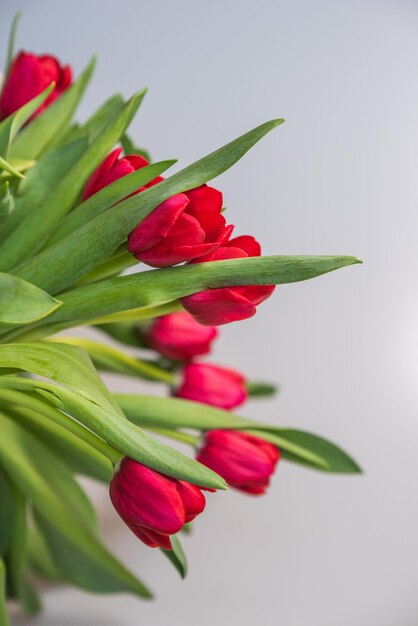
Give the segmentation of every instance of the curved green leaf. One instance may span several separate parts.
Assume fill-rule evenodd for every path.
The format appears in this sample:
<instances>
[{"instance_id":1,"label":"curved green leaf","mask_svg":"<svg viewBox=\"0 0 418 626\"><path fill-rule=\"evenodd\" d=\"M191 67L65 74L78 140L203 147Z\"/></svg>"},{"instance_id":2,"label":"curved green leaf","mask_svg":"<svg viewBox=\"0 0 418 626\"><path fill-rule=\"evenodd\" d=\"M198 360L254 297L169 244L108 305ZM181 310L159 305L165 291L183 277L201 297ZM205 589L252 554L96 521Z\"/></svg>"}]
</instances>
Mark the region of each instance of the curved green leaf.
<instances>
[{"instance_id":1,"label":"curved green leaf","mask_svg":"<svg viewBox=\"0 0 418 626\"><path fill-rule=\"evenodd\" d=\"M0 376L0 388L33 391L39 394L60 410L69 414L96 434L114 448L123 454L160 472L204 487L223 489L227 488L225 481L216 473L190 458L150 436L118 413L105 409L68 389L40 380L28 379L9 376Z\"/></svg>"},{"instance_id":2,"label":"curved green leaf","mask_svg":"<svg viewBox=\"0 0 418 626\"><path fill-rule=\"evenodd\" d=\"M296 461L312 468L335 473L358 473L362 471L354 460L338 446L320 437L294 429L276 427L238 416L230 412L203 404L175 398L161 398L153 396L144 396L125 394L114 394L115 398L127 417L136 424L145 427L169 429L184 428L196 429L204 431L221 428L228 429L241 429L249 432L253 432L278 446L282 452L283 457L290 461Z\"/></svg>"},{"instance_id":3,"label":"curved green leaf","mask_svg":"<svg viewBox=\"0 0 418 626\"><path fill-rule=\"evenodd\" d=\"M0 323L7 324L29 324L41 319L49 315L61 306L60 302L42 290L26 281L10 274L0 273Z\"/></svg>"}]
</instances>

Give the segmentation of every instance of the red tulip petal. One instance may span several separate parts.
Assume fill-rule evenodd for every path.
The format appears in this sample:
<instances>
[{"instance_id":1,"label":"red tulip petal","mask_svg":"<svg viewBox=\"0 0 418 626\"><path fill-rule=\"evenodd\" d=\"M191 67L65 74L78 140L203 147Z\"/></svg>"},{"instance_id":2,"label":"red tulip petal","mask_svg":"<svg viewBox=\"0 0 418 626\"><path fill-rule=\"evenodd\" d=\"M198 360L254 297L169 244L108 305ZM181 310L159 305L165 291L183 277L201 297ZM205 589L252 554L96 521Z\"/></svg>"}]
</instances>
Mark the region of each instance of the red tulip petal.
<instances>
[{"instance_id":1,"label":"red tulip petal","mask_svg":"<svg viewBox=\"0 0 418 626\"><path fill-rule=\"evenodd\" d=\"M150 249L161 241L167 234L181 214L183 213L189 202L187 198L184 194L178 194L169 198L153 210L133 231L129 236L128 241L128 250L132 253L136 255Z\"/></svg>"},{"instance_id":2,"label":"red tulip petal","mask_svg":"<svg viewBox=\"0 0 418 626\"><path fill-rule=\"evenodd\" d=\"M205 497L198 487L192 484L178 480L177 487L184 506L186 517L186 523L191 521L205 509L206 503Z\"/></svg>"},{"instance_id":3,"label":"red tulip petal","mask_svg":"<svg viewBox=\"0 0 418 626\"><path fill-rule=\"evenodd\" d=\"M170 538L168 535L164 534L139 526L128 524L128 526L133 533L146 545L154 548L159 547L165 550L171 550L172 546Z\"/></svg>"},{"instance_id":4,"label":"red tulip petal","mask_svg":"<svg viewBox=\"0 0 418 626\"><path fill-rule=\"evenodd\" d=\"M101 182L109 173L117 160L119 156L122 151L122 148L116 148L105 158L92 175L88 181L84 189L83 194L83 200L85 200L91 196L102 188Z\"/></svg>"},{"instance_id":5,"label":"red tulip petal","mask_svg":"<svg viewBox=\"0 0 418 626\"><path fill-rule=\"evenodd\" d=\"M257 240L253 236L244 235L232 239L224 245L233 247L239 248L245 252L249 257L260 256L261 254L261 247Z\"/></svg>"},{"instance_id":6,"label":"red tulip petal","mask_svg":"<svg viewBox=\"0 0 418 626\"><path fill-rule=\"evenodd\" d=\"M200 211L208 211L220 213L222 209L223 199L222 193L218 190L205 184L186 192L185 192L190 202L188 212L192 215L197 216Z\"/></svg>"},{"instance_id":7,"label":"red tulip petal","mask_svg":"<svg viewBox=\"0 0 418 626\"><path fill-rule=\"evenodd\" d=\"M246 319L251 317L256 314L256 309L253 303L232 289L226 288L219 289L210 289L182 298L181 301L184 308L200 323L204 325L211 325L216 326Z\"/></svg>"},{"instance_id":8,"label":"red tulip petal","mask_svg":"<svg viewBox=\"0 0 418 626\"><path fill-rule=\"evenodd\" d=\"M176 396L211 405L226 409L231 409L240 405L246 400L247 396L245 385L245 380L238 372L209 364L193 363L186 365L183 369L183 377L182 382L175 394Z\"/></svg>"},{"instance_id":9,"label":"red tulip petal","mask_svg":"<svg viewBox=\"0 0 418 626\"><path fill-rule=\"evenodd\" d=\"M155 246L149 250L135 254L136 258L146 264L152 267L159 268L170 267L185 262L192 261L196 258L209 253L216 249L217 244L199 244L192 246L175 246L171 249L167 248L164 241L163 244Z\"/></svg>"},{"instance_id":10,"label":"red tulip petal","mask_svg":"<svg viewBox=\"0 0 418 626\"><path fill-rule=\"evenodd\" d=\"M49 83L45 84L43 71L36 55L21 52L13 62L5 83L2 90L0 101L0 107L2 120L7 117L34 97L47 87Z\"/></svg>"},{"instance_id":11,"label":"red tulip petal","mask_svg":"<svg viewBox=\"0 0 418 626\"><path fill-rule=\"evenodd\" d=\"M48 55L38 56L38 60L42 69L46 85L48 85L52 82L58 83L60 78L61 70L58 60L54 57Z\"/></svg>"},{"instance_id":12,"label":"red tulip petal","mask_svg":"<svg viewBox=\"0 0 418 626\"><path fill-rule=\"evenodd\" d=\"M234 225L227 225L219 234L216 240L221 246L225 245L225 244L229 239L234 229Z\"/></svg>"},{"instance_id":13,"label":"red tulip petal","mask_svg":"<svg viewBox=\"0 0 418 626\"><path fill-rule=\"evenodd\" d=\"M233 287L234 291L252 302L256 306L263 302L272 294L276 287L276 285L258 285L254 286L249 286Z\"/></svg>"},{"instance_id":14,"label":"red tulip petal","mask_svg":"<svg viewBox=\"0 0 418 626\"><path fill-rule=\"evenodd\" d=\"M132 166L135 171L149 165L149 161L142 156L140 155L127 155L123 157L123 158L129 162Z\"/></svg>"},{"instance_id":15,"label":"red tulip petal","mask_svg":"<svg viewBox=\"0 0 418 626\"><path fill-rule=\"evenodd\" d=\"M124 521L129 524L138 525L166 534L172 534L179 531L185 523L185 514L184 507L176 486L176 481L126 457L122 460L119 470L114 475L110 485L110 497L115 508Z\"/></svg>"}]
</instances>

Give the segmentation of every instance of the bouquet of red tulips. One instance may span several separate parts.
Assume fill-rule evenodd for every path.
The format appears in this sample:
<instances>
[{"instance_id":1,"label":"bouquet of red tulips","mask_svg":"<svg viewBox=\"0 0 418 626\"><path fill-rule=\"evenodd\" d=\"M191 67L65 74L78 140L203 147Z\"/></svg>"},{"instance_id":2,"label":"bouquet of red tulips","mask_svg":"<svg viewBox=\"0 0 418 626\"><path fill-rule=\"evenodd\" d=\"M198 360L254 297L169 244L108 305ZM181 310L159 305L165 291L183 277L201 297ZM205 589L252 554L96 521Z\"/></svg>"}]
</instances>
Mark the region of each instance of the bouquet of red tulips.
<instances>
[{"instance_id":1,"label":"bouquet of red tulips","mask_svg":"<svg viewBox=\"0 0 418 626\"><path fill-rule=\"evenodd\" d=\"M7 624L7 601L16 600L26 613L38 610L37 579L66 581L91 592L132 592L144 598L151 595L147 587L108 551L99 534L95 511L76 478L85 475L110 485L110 501L127 527L147 546L161 549L183 577L187 567L179 536L205 510L205 494L229 487L254 496L264 494L280 459L327 472L354 473L360 470L354 461L336 445L311 433L264 423L231 412L251 397L273 394L272 385L248 381L242 373L205 361L221 325L250 318L279 284L301 281L359 262L350 256L262 256L259 241L228 224L235 211L224 211L222 191L207 184L237 162L261 138L284 121L280 119L267 122L172 175L166 172L176 161L152 162L146 150L137 147L126 132L146 93L143 89L126 101L119 95L110 97L86 122L74 121L75 112L93 73L94 62L77 78L53 56L14 51L15 20L0 99L0 624ZM167 396L112 394L100 379L99 371L116 373L146 381L167 384ZM82 325L95 327L97 340L55 334ZM170 446L170 439L190 446L190 456Z\"/></svg>"}]
</instances>

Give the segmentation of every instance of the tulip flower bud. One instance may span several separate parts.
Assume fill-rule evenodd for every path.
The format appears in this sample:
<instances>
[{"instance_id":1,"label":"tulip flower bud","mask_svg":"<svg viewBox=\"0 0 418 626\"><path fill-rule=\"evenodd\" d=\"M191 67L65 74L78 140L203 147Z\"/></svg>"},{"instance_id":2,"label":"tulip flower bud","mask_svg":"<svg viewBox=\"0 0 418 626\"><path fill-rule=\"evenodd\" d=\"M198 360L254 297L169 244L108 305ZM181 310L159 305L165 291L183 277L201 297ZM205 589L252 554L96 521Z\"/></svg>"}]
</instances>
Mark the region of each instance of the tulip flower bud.
<instances>
[{"instance_id":1,"label":"tulip flower bud","mask_svg":"<svg viewBox=\"0 0 418 626\"><path fill-rule=\"evenodd\" d=\"M275 285L259 285L255 286L243 286L208 289L181 299L183 307L200 323L204 325L220 325L249 318L256 314L256 307L270 296L275 289ZM251 236L240 236L222 244L216 251L192 262L196 263L261 256L261 249L259 243Z\"/></svg>"},{"instance_id":2,"label":"tulip flower bud","mask_svg":"<svg viewBox=\"0 0 418 626\"><path fill-rule=\"evenodd\" d=\"M183 262L192 260L215 251L223 241L229 237L232 227L227 226L224 218L221 213L222 207L222 196L221 192L205 185L184 193L172 196L158 206L133 230L128 239L128 250L139 260L153 267L167 267Z\"/></svg>"},{"instance_id":3,"label":"tulip flower bud","mask_svg":"<svg viewBox=\"0 0 418 626\"><path fill-rule=\"evenodd\" d=\"M121 518L132 531L142 542L151 547L159 547L165 550L172 550L170 536L180 531L185 524L191 521L204 510L206 502L202 491L196 486L187 482L166 476L139 463L125 456L116 469L110 484L110 497L113 505Z\"/></svg>"},{"instance_id":4,"label":"tulip flower bud","mask_svg":"<svg viewBox=\"0 0 418 626\"><path fill-rule=\"evenodd\" d=\"M21 51L13 60L0 96L0 118L4 119L38 95L54 81L56 86L32 117L37 115L60 96L70 85L72 81L72 70L69 65L63 66L55 57L48 55L37 55Z\"/></svg>"},{"instance_id":5,"label":"tulip flower bud","mask_svg":"<svg viewBox=\"0 0 418 626\"><path fill-rule=\"evenodd\" d=\"M85 186L83 194L83 200L85 200L113 182L127 175L150 164L145 158L140 155L130 155L118 158L122 151L122 148L116 148L106 157L91 176ZM164 179L162 177L158 177L135 192L138 193Z\"/></svg>"},{"instance_id":6,"label":"tulip flower bud","mask_svg":"<svg viewBox=\"0 0 418 626\"><path fill-rule=\"evenodd\" d=\"M232 430L213 430L205 434L203 444L196 457L199 462L205 465L223 477L230 486L243 492L254 495L260 495L265 493L271 477L280 458L280 452L276 447L261 438L238 431Z\"/></svg>"},{"instance_id":7,"label":"tulip flower bud","mask_svg":"<svg viewBox=\"0 0 418 626\"><path fill-rule=\"evenodd\" d=\"M196 356L207 354L210 350L212 341L216 338L218 332L215 327L200 325L188 312L181 311L156 318L144 333L144 337L147 344L152 348L167 358L181 361L185 360L189 360Z\"/></svg>"},{"instance_id":8,"label":"tulip flower bud","mask_svg":"<svg viewBox=\"0 0 418 626\"><path fill-rule=\"evenodd\" d=\"M245 379L240 373L233 370L205 363L189 363L183 368L181 384L174 393L175 396L214 406L225 409L232 409L244 403L247 398L247 392L245 384Z\"/></svg>"}]
</instances>

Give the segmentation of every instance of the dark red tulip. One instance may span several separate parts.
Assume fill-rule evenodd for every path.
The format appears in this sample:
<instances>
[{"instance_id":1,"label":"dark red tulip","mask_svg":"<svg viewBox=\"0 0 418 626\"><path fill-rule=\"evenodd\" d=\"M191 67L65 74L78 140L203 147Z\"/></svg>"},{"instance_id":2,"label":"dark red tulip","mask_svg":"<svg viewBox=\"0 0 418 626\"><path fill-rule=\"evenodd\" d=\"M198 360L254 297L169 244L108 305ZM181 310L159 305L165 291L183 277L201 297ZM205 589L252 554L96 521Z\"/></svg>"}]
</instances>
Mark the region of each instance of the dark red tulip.
<instances>
[{"instance_id":1,"label":"dark red tulip","mask_svg":"<svg viewBox=\"0 0 418 626\"><path fill-rule=\"evenodd\" d=\"M275 285L257 285L255 286L242 286L208 289L181 299L182 305L198 322L204 325L212 325L216 326L253 317L256 312L256 307L270 296L275 289ZM261 256L261 249L259 243L251 236L240 236L223 243L219 248L210 254L192 261L196 263Z\"/></svg>"},{"instance_id":2,"label":"dark red tulip","mask_svg":"<svg viewBox=\"0 0 418 626\"><path fill-rule=\"evenodd\" d=\"M125 523L140 540L150 547L158 547L168 550L172 549L170 536L180 531L185 524L191 521L204 510L206 504L204 495L198 487L185 481L174 479L149 468L129 458L124 457L115 471L110 484L110 497L114 507Z\"/></svg>"},{"instance_id":3,"label":"dark red tulip","mask_svg":"<svg viewBox=\"0 0 418 626\"><path fill-rule=\"evenodd\" d=\"M245 379L239 372L229 369L205 363L189 363L183 369L181 382L174 394L178 397L226 409L232 409L244 403L248 396L245 383Z\"/></svg>"},{"instance_id":4,"label":"dark red tulip","mask_svg":"<svg viewBox=\"0 0 418 626\"><path fill-rule=\"evenodd\" d=\"M183 262L192 260L215 251L224 240L228 238L232 228L227 226L224 218L221 213L222 207L222 196L221 192L205 185L184 193L172 196L157 207L133 230L128 239L128 250L139 260L153 267L167 267Z\"/></svg>"},{"instance_id":5,"label":"dark red tulip","mask_svg":"<svg viewBox=\"0 0 418 626\"><path fill-rule=\"evenodd\" d=\"M206 354L210 351L212 342L216 337L218 333L216 327L203 326L194 320L190 314L184 311L180 311L156 318L148 328L144 334L147 344L164 356L168 358L182 361L191 359L196 356Z\"/></svg>"},{"instance_id":6,"label":"dark red tulip","mask_svg":"<svg viewBox=\"0 0 418 626\"><path fill-rule=\"evenodd\" d=\"M59 97L70 85L72 81L72 68L68 65L64 66L52 55L37 55L21 51L13 60L0 96L0 118L4 119L38 95L55 81L55 87L44 102L37 110L32 117L36 116Z\"/></svg>"},{"instance_id":7,"label":"dark red tulip","mask_svg":"<svg viewBox=\"0 0 418 626\"><path fill-rule=\"evenodd\" d=\"M225 479L230 486L249 494L256 495L264 494L269 484L271 477L280 458L280 452L276 447L259 437L234 430L213 430L205 434L203 444L196 457L198 461L213 470Z\"/></svg>"},{"instance_id":8,"label":"dark red tulip","mask_svg":"<svg viewBox=\"0 0 418 626\"><path fill-rule=\"evenodd\" d=\"M123 148L116 148L106 157L91 176L85 186L83 194L83 200L85 200L113 182L127 175L150 164L145 158L140 155L129 155L118 158ZM164 179L162 177L158 177L134 193L138 193Z\"/></svg>"}]
</instances>

